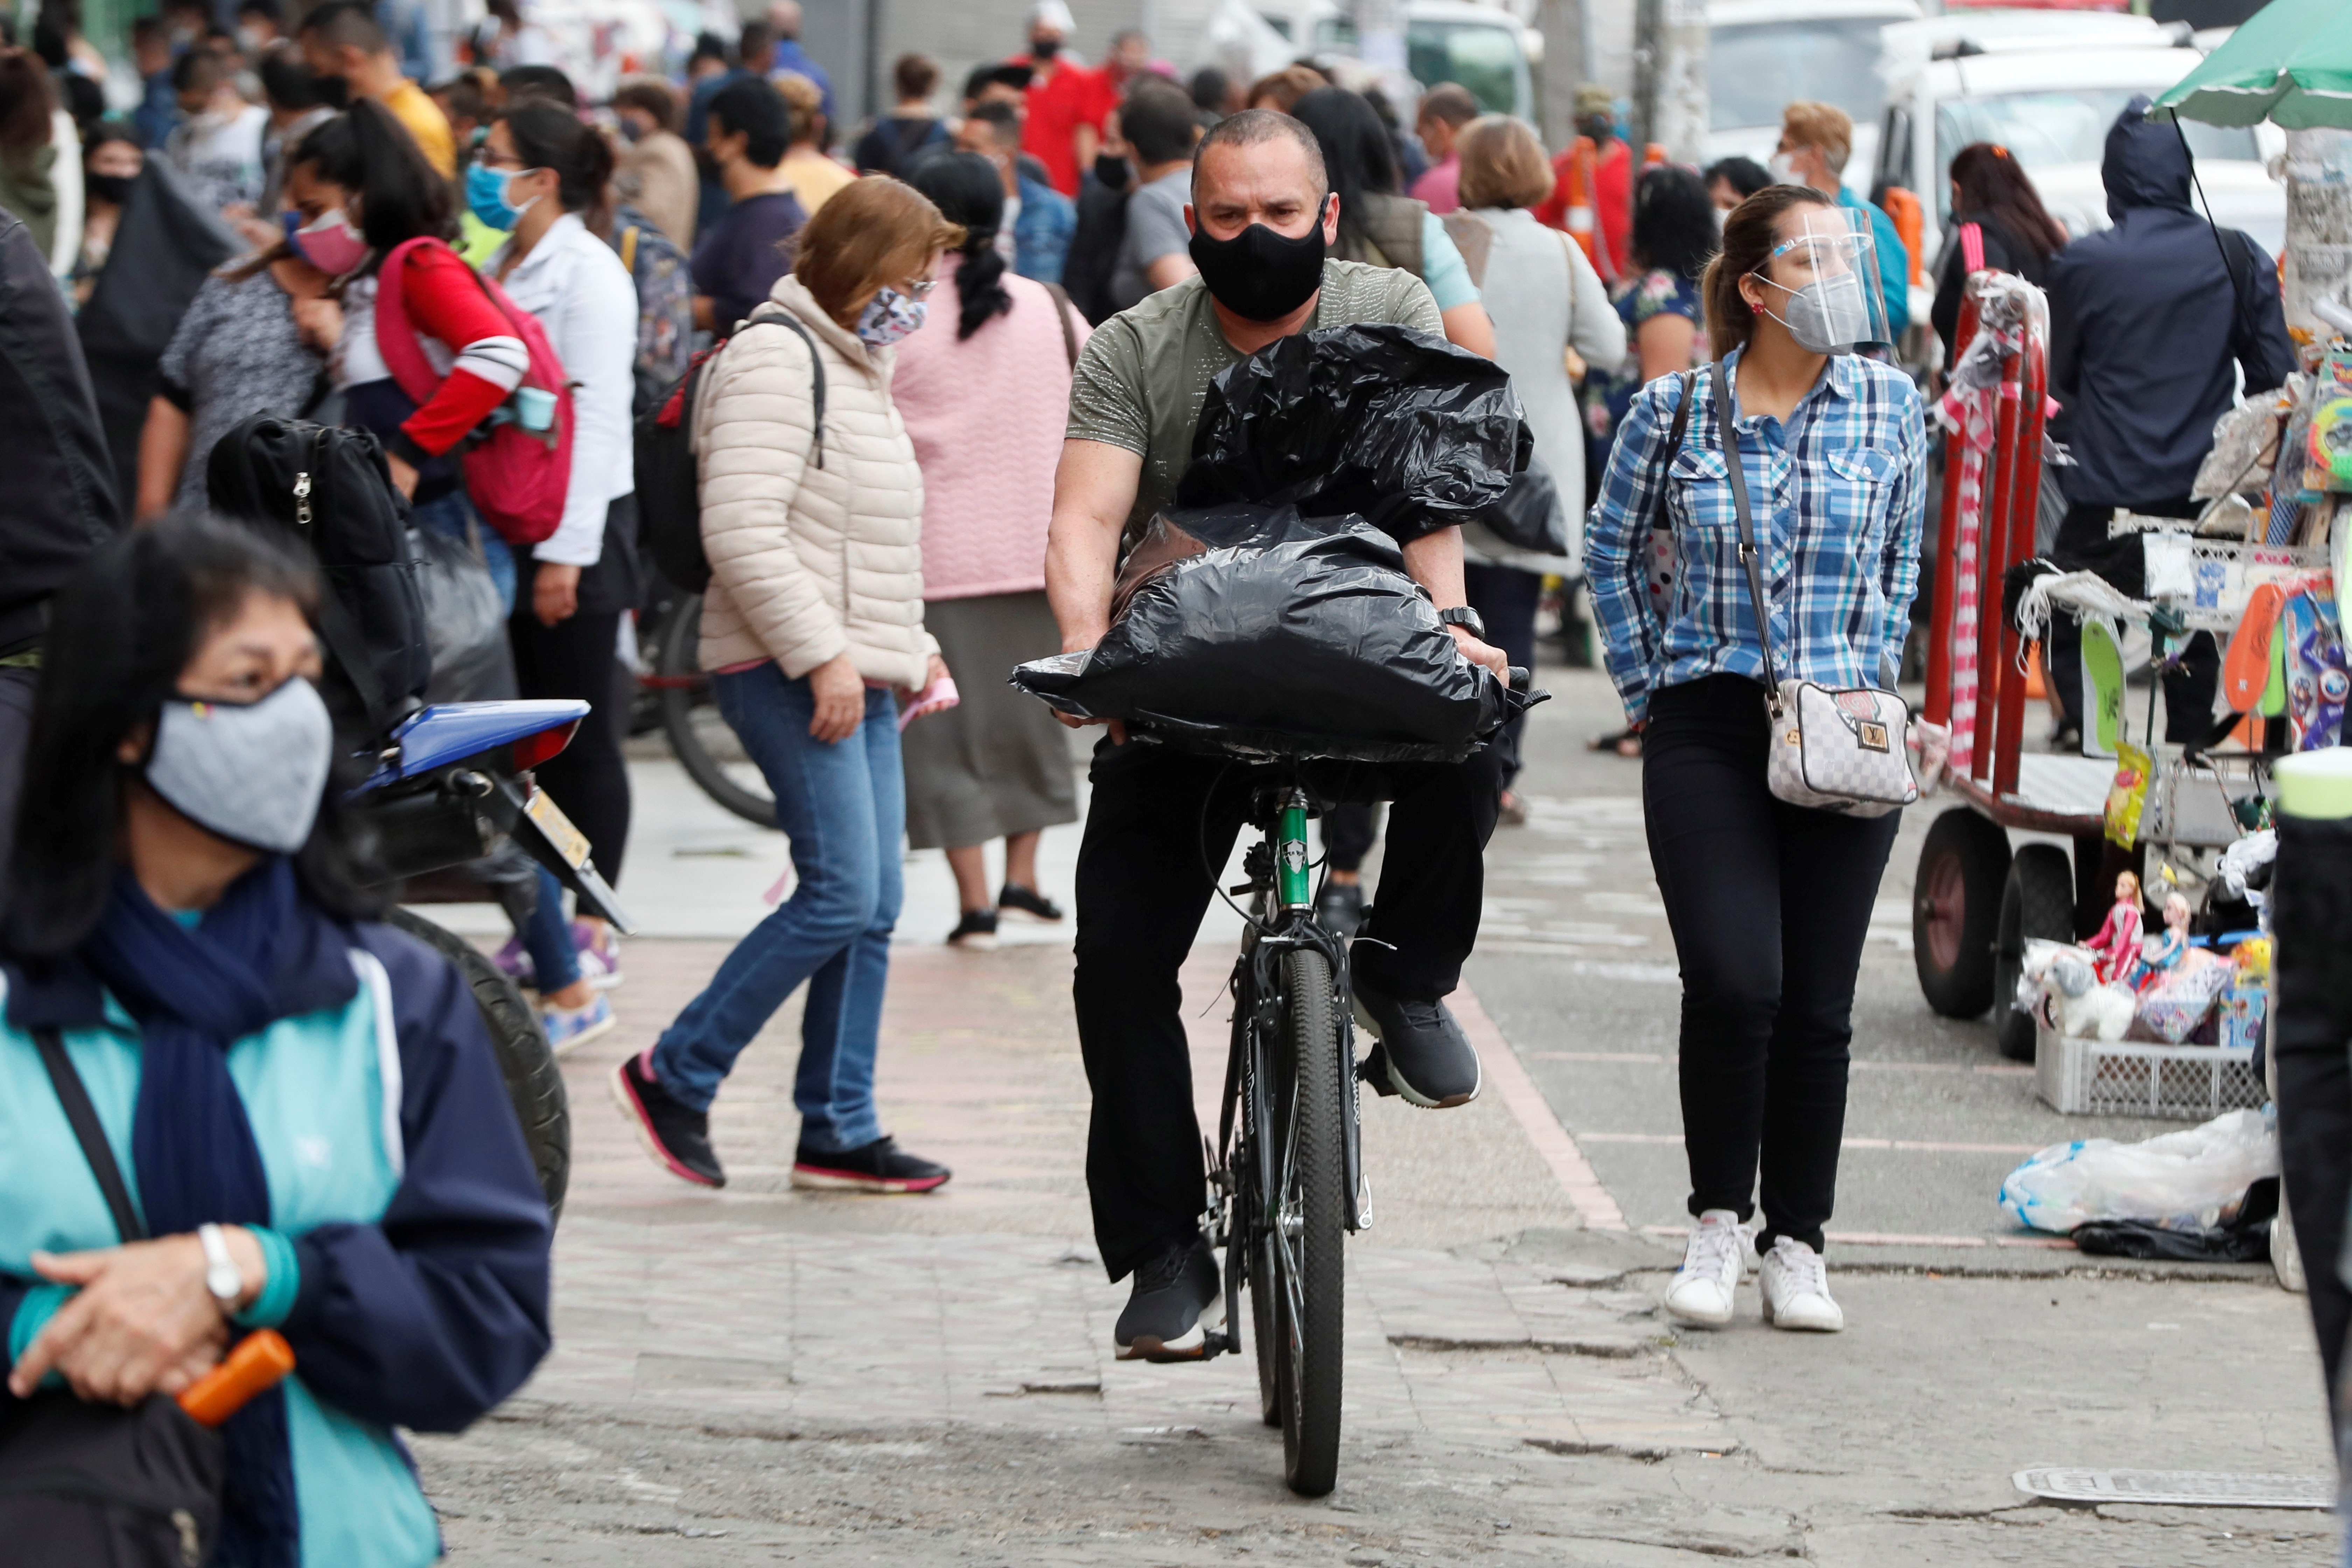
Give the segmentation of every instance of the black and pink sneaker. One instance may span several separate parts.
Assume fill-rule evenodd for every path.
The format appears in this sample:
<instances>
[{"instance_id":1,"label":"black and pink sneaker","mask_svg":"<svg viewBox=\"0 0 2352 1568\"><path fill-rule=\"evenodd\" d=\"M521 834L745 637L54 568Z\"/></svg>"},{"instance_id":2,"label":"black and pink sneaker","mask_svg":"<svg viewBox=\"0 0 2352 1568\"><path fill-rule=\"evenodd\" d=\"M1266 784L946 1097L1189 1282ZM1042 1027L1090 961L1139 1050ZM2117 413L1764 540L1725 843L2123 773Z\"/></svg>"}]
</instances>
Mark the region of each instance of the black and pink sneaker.
<instances>
[{"instance_id":1,"label":"black and pink sneaker","mask_svg":"<svg viewBox=\"0 0 2352 1568\"><path fill-rule=\"evenodd\" d=\"M724 1187L726 1177L709 1144L708 1113L687 1107L667 1091L652 1073L649 1048L617 1066L609 1080L614 1100L635 1130L642 1143L656 1163L683 1180L712 1187Z\"/></svg>"},{"instance_id":2,"label":"black and pink sneaker","mask_svg":"<svg viewBox=\"0 0 2352 1568\"><path fill-rule=\"evenodd\" d=\"M797 1149L792 1174L793 1186L805 1189L892 1194L926 1193L940 1187L950 1178L950 1169L899 1150L891 1137L886 1136L866 1145L847 1151L818 1152L803 1145Z\"/></svg>"}]
</instances>

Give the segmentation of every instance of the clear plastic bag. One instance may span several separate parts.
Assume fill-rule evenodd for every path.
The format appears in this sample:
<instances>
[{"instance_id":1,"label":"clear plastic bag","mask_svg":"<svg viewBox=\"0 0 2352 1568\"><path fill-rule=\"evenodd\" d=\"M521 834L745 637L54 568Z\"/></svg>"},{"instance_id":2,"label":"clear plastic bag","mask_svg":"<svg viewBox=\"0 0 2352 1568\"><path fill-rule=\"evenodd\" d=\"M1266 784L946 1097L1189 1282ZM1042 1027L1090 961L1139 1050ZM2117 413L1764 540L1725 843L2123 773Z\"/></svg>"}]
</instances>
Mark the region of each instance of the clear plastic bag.
<instances>
[{"instance_id":1,"label":"clear plastic bag","mask_svg":"<svg viewBox=\"0 0 2352 1568\"><path fill-rule=\"evenodd\" d=\"M2000 1205L2019 1224L2063 1235L2091 1221L2140 1221L2172 1230L2204 1233L2236 1215L2252 1184L2280 1173L2279 1151L2272 1110L2236 1110L2197 1127L2128 1144L2103 1138L2054 1145L2040 1152L2011 1173L2001 1186Z\"/></svg>"}]
</instances>

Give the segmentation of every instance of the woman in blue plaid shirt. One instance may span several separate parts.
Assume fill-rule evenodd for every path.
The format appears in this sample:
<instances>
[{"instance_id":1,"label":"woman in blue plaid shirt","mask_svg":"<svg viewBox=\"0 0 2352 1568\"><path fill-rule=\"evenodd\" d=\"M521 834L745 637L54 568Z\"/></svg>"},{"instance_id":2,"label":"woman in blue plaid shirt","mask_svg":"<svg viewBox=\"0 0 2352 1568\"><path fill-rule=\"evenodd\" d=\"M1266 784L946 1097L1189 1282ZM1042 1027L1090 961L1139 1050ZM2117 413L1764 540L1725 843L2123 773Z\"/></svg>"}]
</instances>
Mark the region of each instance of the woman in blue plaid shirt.
<instances>
[{"instance_id":1,"label":"woman in blue plaid shirt","mask_svg":"<svg viewBox=\"0 0 2352 1568\"><path fill-rule=\"evenodd\" d=\"M1844 1325L1821 1261L1843 1132L1853 995L1873 905L1900 815L1854 818L1781 803L1767 787L1763 664L1710 376L1652 381L1622 421L1584 551L1608 668L1633 725L1643 731L1643 792L1649 846L1684 976L1679 1070L1695 1229L1663 1305L1672 1318L1705 1326L1727 1323L1749 1254L1742 1225L1754 1212L1760 1164L1763 1224L1756 1236L1765 1320L1780 1328L1834 1332ZM1838 326L1816 279L1848 267L1874 289L1867 232L1840 238L1856 251L1825 266L1822 240L1837 224L1831 198L1806 188L1774 184L1734 210L1703 285L1710 341L1724 363L1763 566L1778 670L1833 687L1893 686L1917 578L1927 447L1917 392L1902 372L1846 351L1873 334ZM1673 531L1657 601L1650 585L1652 527ZM1693 402L1679 445L1672 434L1684 395Z\"/></svg>"}]
</instances>

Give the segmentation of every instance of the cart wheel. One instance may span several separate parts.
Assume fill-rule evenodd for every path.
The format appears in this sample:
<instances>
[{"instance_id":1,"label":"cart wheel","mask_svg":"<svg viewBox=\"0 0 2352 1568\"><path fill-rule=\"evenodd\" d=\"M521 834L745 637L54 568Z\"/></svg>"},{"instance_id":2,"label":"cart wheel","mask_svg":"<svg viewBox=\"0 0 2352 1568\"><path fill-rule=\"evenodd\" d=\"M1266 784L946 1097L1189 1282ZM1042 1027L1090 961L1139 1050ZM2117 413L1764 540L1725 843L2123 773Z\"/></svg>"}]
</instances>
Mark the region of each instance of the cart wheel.
<instances>
[{"instance_id":1,"label":"cart wheel","mask_svg":"<svg viewBox=\"0 0 2352 1568\"><path fill-rule=\"evenodd\" d=\"M1924 845L1915 882L1913 925L1915 964L1922 993L1937 1014L1963 1019L1981 1016L1994 1000L1994 935L2010 853L2006 833L2000 826L1965 806L1948 811L1932 824Z\"/></svg>"},{"instance_id":2,"label":"cart wheel","mask_svg":"<svg viewBox=\"0 0 2352 1568\"><path fill-rule=\"evenodd\" d=\"M2074 880L2066 852L2053 845L2035 844L2021 848L2012 861L2001 900L1994 981L1993 1015L2000 1053L2011 1061L2033 1060L2036 1031L2032 1015L2013 1005L2025 941L2037 938L2063 942L2074 940Z\"/></svg>"}]
</instances>

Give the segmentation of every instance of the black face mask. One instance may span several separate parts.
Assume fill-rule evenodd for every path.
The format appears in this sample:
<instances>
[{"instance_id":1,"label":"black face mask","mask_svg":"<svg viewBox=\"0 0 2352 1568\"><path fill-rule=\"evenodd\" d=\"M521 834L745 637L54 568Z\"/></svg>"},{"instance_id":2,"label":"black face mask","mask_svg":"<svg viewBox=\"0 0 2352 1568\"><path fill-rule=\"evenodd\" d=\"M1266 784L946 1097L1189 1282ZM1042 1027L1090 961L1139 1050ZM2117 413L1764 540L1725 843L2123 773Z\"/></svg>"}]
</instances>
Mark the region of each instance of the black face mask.
<instances>
[{"instance_id":1,"label":"black face mask","mask_svg":"<svg viewBox=\"0 0 2352 1568\"><path fill-rule=\"evenodd\" d=\"M1263 224L1252 223L1231 239L1216 240L1202 228L1191 239L1189 252L1213 298L1243 319L1255 321L1276 321L1298 309L1319 288L1327 248L1323 227L1319 219L1305 237L1296 238L1281 235Z\"/></svg>"},{"instance_id":2,"label":"black face mask","mask_svg":"<svg viewBox=\"0 0 2352 1568\"><path fill-rule=\"evenodd\" d=\"M1061 47L1061 39L1048 37L1040 39L1032 38L1032 53L1034 58L1040 60L1050 60L1056 55Z\"/></svg>"},{"instance_id":3,"label":"black face mask","mask_svg":"<svg viewBox=\"0 0 2352 1568\"><path fill-rule=\"evenodd\" d=\"M91 197L118 205L125 204L137 176L116 174L88 174L84 181L86 190Z\"/></svg>"},{"instance_id":4,"label":"black face mask","mask_svg":"<svg viewBox=\"0 0 2352 1568\"><path fill-rule=\"evenodd\" d=\"M350 101L350 90L348 79L331 75L314 78L314 89L325 105L340 112L348 109Z\"/></svg>"},{"instance_id":5,"label":"black face mask","mask_svg":"<svg viewBox=\"0 0 2352 1568\"><path fill-rule=\"evenodd\" d=\"M1094 173L1097 180L1108 188L1121 191L1128 190L1132 175L1127 161L1117 154L1098 153L1094 165Z\"/></svg>"}]
</instances>

